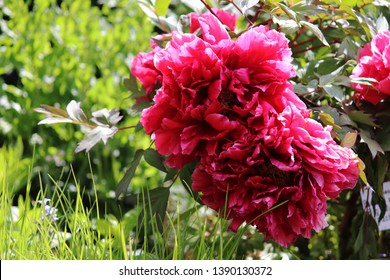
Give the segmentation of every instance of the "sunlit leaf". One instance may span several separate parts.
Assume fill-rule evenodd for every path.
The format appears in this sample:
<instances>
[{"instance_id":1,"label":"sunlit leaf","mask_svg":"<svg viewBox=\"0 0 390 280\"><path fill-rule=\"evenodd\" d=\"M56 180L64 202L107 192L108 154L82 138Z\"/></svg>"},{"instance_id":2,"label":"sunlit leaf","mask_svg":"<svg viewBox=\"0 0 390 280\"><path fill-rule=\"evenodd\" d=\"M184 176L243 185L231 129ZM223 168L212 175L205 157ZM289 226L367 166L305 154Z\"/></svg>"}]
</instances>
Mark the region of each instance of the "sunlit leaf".
<instances>
[{"instance_id":1,"label":"sunlit leaf","mask_svg":"<svg viewBox=\"0 0 390 280\"><path fill-rule=\"evenodd\" d=\"M389 30L389 24L386 18L387 17L385 17L381 14L376 21L376 28L378 33L379 33Z\"/></svg>"},{"instance_id":2,"label":"sunlit leaf","mask_svg":"<svg viewBox=\"0 0 390 280\"><path fill-rule=\"evenodd\" d=\"M310 30L324 45L329 47L329 44L326 39L321 30L315 25L309 22L304 21L300 21L300 24L304 26Z\"/></svg>"},{"instance_id":3,"label":"sunlit leaf","mask_svg":"<svg viewBox=\"0 0 390 280\"><path fill-rule=\"evenodd\" d=\"M91 120L92 121L99 125L108 125L110 126L115 125L124 117L120 115L120 114L118 110L114 109L109 110L105 108L103 109L102 109L92 113L93 117Z\"/></svg>"},{"instance_id":4,"label":"sunlit leaf","mask_svg":"<svg viewBox=\"0 0 390 280\"><path fill-rule=\"evenodd\" d=\"M155 5L155 10L157 15L162 16L166 16L168 9L169 6L171 2L171 0L156 0Z\"/></svg>"},{"instance_id":5,"label":"sunlit leaf","mask_svg":"<svg viewBox=\"0 0 390 280\"><path fill-rule=\"evenodd\" d=\"M47 115L47 118L39 122L38 125L45 124L66 123L72 123L73 121L70 117L67 112L61 109L54 107L42 104L40 108L35 108L34 111L39 113L43 113Z\"/></svg>"},{"instance_id":6,"label":"sunlit leaf","mask_svg":"<svg viewBox=\"0 0 390 280\"><path fill-rule=\"evenodd\" d=\"M359 163L358 164L359 172L359 176L360 178L367 187L369 184L367 180L367 179L366 175L364 171L365 169L365 165L363 161L359 158L358 159Z\"/></svg>"},{"instance_id":7,"label":"sunlit leaf","mask_svg":"<svg viewBox=\"0 0 390 280\"><path fill-rule=\"evenodd\" d=\"M37 125L48 124L65 123L72 123L73 121L73 120L65 118L57 118L53 117L49 117L45 119L44 119L37 123L39 124Z\"/></svg>"},{"instance_id":8,"label":"sunlit leaf","mask_svg":"<svg viewBox=\"0 0 390 280\"><path fill-rule=\"evenodd\" d=\"M238 2L238 5L244 14L246 13L246 11L250 9L254 6L259 3L259 0L240 0L235 2Z\"/></svg>"},{"instance_id":9,"label":"sunlit leaf","mask_svg":"<svg viewBox=\"0 0 390 280\"><path fill-rule=\"evenodd\" d=\"M112 138L118 130L116 127L111 127L97 126L88 132L84 139L80 142L79 142L75 151L77 153L84 150L87 152L93 147L101 140L106 144L108 139L108 138Z\"/></svg>"},{"instance_id":10,"label":"sunlit leaf","mask_svg":"<svg viewBox=\"0 0 390 280\"><path fill-rule=\"evenodd\" d=\"M272 19L274 23L279 25L282 31L286 34L290 34L296 32L299 28L297 22L291 19L286 19L278 17L274 15L273 15Z\"/></svg>"},{"instance_id":11,"label":"sunlit leaf","mask_svg":"<svg viewBox=\"0 0 390 280\"><path fill-rule=\"evenodd\" d=\"M66 110L70 118L76 121L82 122L86 122L88 121L86 116L80 106L80 102L77 102L73 100L67 105Z\"/></svg>"},{"instance_id":12,"label":"sunlit leaf","mask_svg":"<svg viewBox=\"0 0 390 280\"><path fill-rule=\"evenodd\" d=\"M298 18L296 13L288 7L285 5L281 3L278 3L279 7L286 13L288 17L298 23Z\"/></svg>"},{"instance_id":13,"label":"sunlit leaf","mask_svg":"<svg viewBox=\"0 0 390 280\"><path fill-rule=\"evenodd\" d=\"M332 126L334 130L339 130L342 128L336 124L332 116L326 113L320 112L319 115L321 122L326 126Z\"/></svg>"},{"instance_id":14,"label":"sunlit leaf","mask_svg":"<svg viewBox=\"0 0 390 280\"><path fill-rule=\"evenodd\" d=\"M39 108L35 108L34 111L41 113L44 113L53 116L65 118L69 118L69 116L67 112L62 109L47 105L43 104L41 104Z\"/></svg>"}]
</instances>

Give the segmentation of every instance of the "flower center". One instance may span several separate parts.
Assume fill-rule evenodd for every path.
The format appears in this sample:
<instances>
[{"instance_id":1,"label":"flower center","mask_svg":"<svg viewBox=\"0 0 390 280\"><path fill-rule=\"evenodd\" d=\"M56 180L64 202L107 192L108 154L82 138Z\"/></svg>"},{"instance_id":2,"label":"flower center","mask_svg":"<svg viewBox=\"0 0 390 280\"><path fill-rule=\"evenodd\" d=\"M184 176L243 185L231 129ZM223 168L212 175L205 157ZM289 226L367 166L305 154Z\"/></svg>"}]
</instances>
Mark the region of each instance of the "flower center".
<instances>
[{"instance_id":1,"label":"flower center","mask_svg":"<svg viewBox=\"0 0 390 280\"><path fill-rule=\"evenodd\" d=\"M272 183L279 187L292 186L294 183L294 173L290 171L285 171L281 170L272 164L269 160L265 160L263 164L260 165L258 169L259 175L268 178L272 179Z\"/></svg>"},{"instance_id":2,"label":"flower center","mask_svg":"<svg viewBox=\"0 0 390 280\"><path fill-rule=\"evenodd\" d=\"M218 100L223 108L228 109L234 108L233 107L233 106L238 104L239 103L236 95L234 92L224 89L223 89L219 95L218 98Z\"/></svg>"}]
</instances>

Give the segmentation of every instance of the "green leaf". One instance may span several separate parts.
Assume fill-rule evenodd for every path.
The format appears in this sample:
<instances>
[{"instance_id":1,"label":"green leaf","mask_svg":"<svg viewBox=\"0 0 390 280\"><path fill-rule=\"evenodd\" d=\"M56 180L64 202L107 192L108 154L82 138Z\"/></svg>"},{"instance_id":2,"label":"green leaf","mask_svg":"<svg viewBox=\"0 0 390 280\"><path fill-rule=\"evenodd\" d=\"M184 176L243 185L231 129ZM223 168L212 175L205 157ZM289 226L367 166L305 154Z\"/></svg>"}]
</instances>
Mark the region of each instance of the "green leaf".
<instances>
[{"instance_id":1,"label":"green leaf","mask_svg":"<svg viewBox=\"0 0 390 280\"><path fill-rule=\"evenodd\" d=\"M348 112L348 117L349 115L350 119L356 122L364 124L371 126L378 127L378 126L373 120L372 116L369 114L362 111L353 110Z\"/></svg>"},{"instance_id":2,"label":"green leaf","mask_svg":"<svg viewBox=\"0 0 390 280\"><path fill-rule=\"evenodd\" d=\"M378 133L377 132L377 137L378 141L382 148L385 152L389 152L390 150L390 126L388 126L383 129L383 130Z\"/></svg>"},{"instance_id":3,"label":"green leaf","mask_svg":"<svg viewBox=\"0 0 390 280\"><path fill-rule=\"evenodd\" d=\"M150 233L150 230L153 230L154 223L156 223L157 228L161 233L163 230L163 223L165 216L168 203L169 193L170 195L170 189L165 187L160 187L149 190L144 190L140 193L127 196L123 199L128 203L133 204L140 208L140 214L138 218L138 224L140 232L146 231ZM142 232L139 236L143 236ZM144 229L146 225L148 228ZM148 223L152 223L151 225Z\"/></svg>"},{"instance_id":4,"label":"green leaf","mask_svg":"<svg viewBox=\"0 0 390 280\"><path fill-rule=\"evenodd\" d=\"M140 87L136 78L136 77L130 74L129 78L126 78L123 80L125 88L132 93L132 95L131 97L133 98L145 95L143 88L140 88Z\"/></svg>"},{"instance_id":5,"label":"green leaf","mask_svg":"<svg viewBox=\"0 0 390 280\"><path fill-rule=\"evenodd\" d=\"M367 132L362 130L360 131L360 135L363 141L367 144L372 156L372 158L375 158L378 153L378 152L384 154L384 152L378 142L371 138Z\"/></svg>"},{"instance_id":6,"label":"green leaf","mask_svg":"<svg viewBox=\"0 0 390 280\"><path fill-rule=\"evenodd\" d=\"M283 18L273 15L272 19L274 23L279 25L283 33L284 32L286 34L290 34L296 32L299 28L297 22L291 19L287 19Z\"/></svg>"},{"instance_id":7,"label":"green leaf","mask_svg":"<svg viewBox=\"0 0 390 280\"><path fill-rule=\"evenodd\" d=\"M144 153L144 149L141 149L136 151L133 159L129 167L124 176L119 183L116 188L115 194L117 199L118 199L121 194L126 192L138 166L141 159Z\"/></svg>"},{"instance_id":8,"label":"green leaf","mask_svg":"<svg viewBox=\"0 0 390 280\"><path fill-rule=\"evenodd\" d=\"M156 0L155 5L155 10L157 15L160 16L166 16L168 9L169 6L171 2L171 0Z\"/></svg>"},{"instance_id":9,"label":"green leaf","mask_svg":"<svg viewBox=\"0 0 390 280\"><path fill-rule=\"evenodd\" d=\"M363 220L357 236L354 245L354 251L359 254L359 259L368 259L377 256L377 248L378 228L377 224L375 220L369 213L365 212Z\"/></svg>"},{"instance_id":10,"label":"green leaf","mask_svg":"<svg viewBox=\"0 0 390 280\"><path fill-rule=\"evenodd\" d=\"M201 201L198 193L192 190L191 186L192 184L192 179L191 177L195 168L197 163L196 162L192 162L187 164L181 169L180 175L180 179L183 185L186 190L197 202L202 204L202 201Z\"/></svg>"},{"instance_id":11,"label":"green leaf","mask_svg":"<svg viewBox=\"0 0 390 280\"><path fill-rule=\"evenodd\" d=\"M297 23L298 23L298 18L296 13L295 12L285 5L281 3L278 3L279 7L286 13L289 18L293 20Z\"/></svg>"},{"instance_id":12,"label":"green leaf","mask_svg":"<svg viewBox=\"0 0 390 280\"><path fill-rule=\"evenodd\" d=\"M329 44L325 38L325 37L319 28L315 25L309 22L304 21L300 21L299 23L309 29L324 45L329 47Z\"/></svg>"},{"instance_id":13,"label":"green leaf","mask_svg":"<svg viewBox=\"0 0 390 280\"><path fill-rule=\"evenodd\" d=\"M323 86L324 91L331 97L337 99L335 100L341 101L343 100L344 94L343 90L338 86L330 84L326 84L328 85Z\"/></svg>"},{"instance_id":14,"label":"green leaf","mask_svg":"<svg viewBox=\"0 0 390 280\"><path fill-rule=\"evenodd\" d=\"M152 166L163 172L167 173L168 171L164 163L165 160L163 156L159 154L156 150L149 148L144 151L144 158L147 163Z\"/></svg>"},{"instance_id":15,"label":"green leaf","mask_svg":"<svg viewBox=\"0 0 390 280\"><path fill-rule=\"evenodd\" d=\"M43 104L41 104L39 108L35 108L34 111L36 112L43 113L57 117L62 118L70 118L68 114L65 110L51 106Z\"/></svg>"}]
</instances>

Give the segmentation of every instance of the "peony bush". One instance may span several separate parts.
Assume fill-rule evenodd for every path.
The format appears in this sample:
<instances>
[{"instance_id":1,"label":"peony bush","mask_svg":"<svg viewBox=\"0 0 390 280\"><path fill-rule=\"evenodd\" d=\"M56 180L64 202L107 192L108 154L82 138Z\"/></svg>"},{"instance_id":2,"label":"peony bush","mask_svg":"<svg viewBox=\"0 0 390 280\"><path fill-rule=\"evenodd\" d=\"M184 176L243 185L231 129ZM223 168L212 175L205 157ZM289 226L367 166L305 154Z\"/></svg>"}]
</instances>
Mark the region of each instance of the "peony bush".
<instances>
[{"instance_id":1,"label":"peony bush","mask_svg":"<svg viewBox=\"0 0 390 280\"><path fill-rule=\"evenodd\" d=\"M343 189L354 188L359 177L358 157L351 149L338 146L330 135L330 129L309 118L310 113L303 102L294 93L289 79L295 76L288 40L282 33L261 26L250 29L233 41L217 16L222 14L233 30L233 16L219 10L212 14L191 15L190 33L173 32L165 48L149 53L147 61L143 52L133 60L133 73L143 84L145 88L149 88L149 81L155 79L155 73L159 73L163 84L157 90L151 106L142 112L141 121L146 133L150 134L160 154L168 156L166 162L169 167L180 169L187 163L198 160L198 164L192 176L192 189L200 193L203 203L220 212L225 209L225 217L231 220L231 227L234 231L243 223L252 224L267 237L284 246L291 244L300 235L310 238L312 229L319 231L328 225L325 219L328 197L335 198ZM138 69L150 69L153 63L155 70L150 72L139 72ZM268 211L279 204L284 204L271 211ZM200 35L195 35L194 31L199 31Z\"/></svg>"},{"instance_id":2,"label":"peony bush","mask_svg":"<svg viewBox=\"0 0 390 280\"><path fill-rule=\"evenodd\" d=\"M340 259L355 256L366 258L375 256L377 247L370 245L378 239L377 225L359 200L361 188L369 186L376 192L371 203L378 205L383 219L386 206L383 195L383 183L389 176L390 129L388 125L390 104L390 34L386 17L382 15L375 22L361 16L368 9L386 10L387 6L382 3L356 4L353 9L341 4L324 2L319 5L303 2L287 5L270 1L228 1L211 6L207 1L200 1L201 7L189 5L188 13L177 15L174 8L182 8L180 4L162 7L147 1L142 6L156 26L157 34L151 38L149 51L139 52L130 62L130 78L124 80L134 102L132 110L138 110L140 118L138 127L151 137L151 147L137 151L127 172L117 186L116 198L133 199L134 195L126 192L142 157L152 166L167 174L163 183L170 182L169 187L161 186L154 189L154 194L161 195L159 204L150 208L159 220L164 220L169 190L179 177L194 199L212 209L229 222L229 228L234 232L243 227L251 226L270 240L284 247L296 244L326 229L331 222L329 211L334 214L335 205L341 205L343 213L338 219ZM98 125L104 125L97 135L87 135L77 150L88 150L100 140L106 141L119 131L135 127L116 128L121 117L116 110L105 111L106 122L100 120L96 123L96 111L91 125L78 103L71 112L57 111L48 105L37 110L56 117L57 122L73 122L96 130ZM355 240L351 250L350 238Z\"/></svg>"}]
</instances>

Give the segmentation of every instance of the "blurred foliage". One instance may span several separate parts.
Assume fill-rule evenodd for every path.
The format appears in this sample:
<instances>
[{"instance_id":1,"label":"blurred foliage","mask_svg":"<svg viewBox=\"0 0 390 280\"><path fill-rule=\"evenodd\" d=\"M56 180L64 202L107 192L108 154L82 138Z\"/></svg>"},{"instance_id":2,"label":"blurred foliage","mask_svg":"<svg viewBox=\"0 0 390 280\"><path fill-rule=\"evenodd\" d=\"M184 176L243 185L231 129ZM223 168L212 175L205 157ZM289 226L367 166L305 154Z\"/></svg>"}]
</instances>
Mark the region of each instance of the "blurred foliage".
<instances>
[{"instance_id":1,"label":"blurred foliage","mask_svg":"<svg viewBox=\"0 0 390 280\"><path fill-rule=\"evenodd\" d=\"M94 179L98 191L102 197L110 197L116 183L129 162L136 148L147 148L150 140L127 130L120 133L111 141L109 146L98 145L92 152L92 166L95 175L92 179L87 159L83 154L75 155L74 150L78 141L84 136L79 129L71 125L37 126L42 117L32 110L43 103L64 108L72 99L81 100L84 107L95 111L104 107L120 109L125 117L122 121L123 126L135 125L138 121L128 109L132 104L121 80L128 75L130 60L135 53L149 46L149 40L153 27L143 14L135 0L95 1L16 0L0 2L0 145L14 142L20 138L24 141L17 146L24 146L23 158L31 158L35 145L34 178L40 172L44 184L50 185L50 179L48 175L65 180L61 175L72 164L79 180L80 185L86 187L87 193L91 191L91 183ZM136 175L145 178L149 178L154 185L157 171L139 168ZM132 183L139 189L148 183L139 179ZM15 191L23 188L23 181L15 181Z\"/></svg>"}]
</instances>

